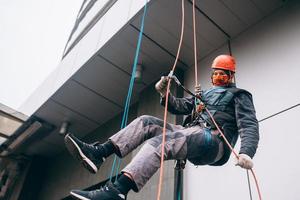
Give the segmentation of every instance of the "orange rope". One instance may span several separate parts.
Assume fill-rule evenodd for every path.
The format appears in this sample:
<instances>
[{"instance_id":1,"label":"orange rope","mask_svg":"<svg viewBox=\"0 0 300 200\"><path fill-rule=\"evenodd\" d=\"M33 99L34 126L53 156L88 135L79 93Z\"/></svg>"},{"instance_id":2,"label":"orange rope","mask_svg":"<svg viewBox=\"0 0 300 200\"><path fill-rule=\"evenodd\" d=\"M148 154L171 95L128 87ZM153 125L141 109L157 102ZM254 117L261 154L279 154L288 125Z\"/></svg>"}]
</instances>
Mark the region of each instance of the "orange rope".
<instances>
[{"instance_id":1,"label":"orange rope","mask_svg":"<svg viewBox=\"0 0 300 200\"><path fill-rule=\"evenodd\" d=\"M193 0L193 34L194 38L193 36L194 46L194 57L195 73L195 86L198 86L198 75L197 68L198 70L197 61L197 45L196 30L196 21L195 17L196 19L195 8L195 0Z\"/></svg>"},{"instance_id":2,"label":"orange rope","mask_svg":"<svg viewBox=\"0 0 300 200\"><path fill-rule=\"evenodd\" d=\"M232 147L228 141L224 134L221 130L213 117L208 109L205 107L206 112L208 113L214 124L219 132L223 138L228 147L230 148L234 155L235 155L236 159L239 159L239 156L236 152ZM251 172L255 181L256 186L259 197L260 200L262 200L262 197L258 182L258 181L255 174L253 169L250 169Z\"/></svg>"},{"instance_id":3,"label":"orange rope","mask_svg":"<svg viewBox=\"0 0 300 200\"><path fill-rule=\"evenodd\" d=\"M157 200L160 200L162 184L164 167L163 163L164 161L164 153L165 155L164 149L165 143L166 127L167 119L168 107L168 103L170 88L171 79L168 80L166 95L165 101L164 118L163 131L162 135L161 156L161 160L160 171L159 182L158 187ZM195 86L198 86L198 76L197 67L198 69L197 62L197 51L196 36L196 32L195 11L195 0L193 0L193 28L194 42L194 46L195 78ZM184 17L185 13L184 4L184 0L182 0L182 18L181 35L176 57L172 70L169 75L175 71L176 65L178 61L182 43L183 38L184 26ZM207 112L215 125L218 131L219 131L225 142L238 160L239 156L232 147L221 130L208 109L205 107L206 112ZM256 186L259 197L260 200L262 200L262 197L257 179L253 169L250 169L251 172L255 181Z\"/></svg>"},{"instance_id":4,"label":"orange rope","mask_svg":"<svg viewBox=\"0 0 300 200\"><path fill-rule=\"evenodd\" d=\"M197 52L196 35L196 22L195 17L196 19L195 8L195 0L193 0L193 33L194 39L193 37L194 43L194 53L195 77L195 86L198 86L198 82L197 81L198 77L197 66ZM218 130L223 138L225 142L231 150L237 159L239 159L239 156L232 147L221 130L211 114L209 110L205 107L206 112L207 112ZM255 174L253 169L250 169L252 174L255 181L256 186L259 197L260 200L262 200L261 194L259 186L258 181Z\"/></svg>"},{"instance_id":5,"label":"orange rope","mask_svg":"<svg viewBox=\"0 0 300 200\"><path fill-rule=\"evenodd\" d=\"M162 184L163 179L164 165L164 157L165 151L164 153L165 142L166 128L168 108L168 103L170 88L171 79L168 80L167 89L165 103L164 118L163 131L162 136L161 155L161 162L160 169L159 182L158 187L157 200L160 200ZM181 33L180 40L179 44L175 61L171 71L172 74L174 72L178 61L182 43L183 39L184 27L184 23L185 19L184 14L185 16L184 0L182 0L182 16Z\"/></svg>"},{"instance_id":6,"label":"orange rope","mask_svg":"<svg viewBox=\"0 0 300 200\"><path fill-rule=\"evenodd\" d=\"M256 174L255 174L253 169L250 169L251 172L255 181L255 183L259 197L260 200L262 200L262 197L259 185L258 180L256 176Z\"/></svg>"}]
</instances>

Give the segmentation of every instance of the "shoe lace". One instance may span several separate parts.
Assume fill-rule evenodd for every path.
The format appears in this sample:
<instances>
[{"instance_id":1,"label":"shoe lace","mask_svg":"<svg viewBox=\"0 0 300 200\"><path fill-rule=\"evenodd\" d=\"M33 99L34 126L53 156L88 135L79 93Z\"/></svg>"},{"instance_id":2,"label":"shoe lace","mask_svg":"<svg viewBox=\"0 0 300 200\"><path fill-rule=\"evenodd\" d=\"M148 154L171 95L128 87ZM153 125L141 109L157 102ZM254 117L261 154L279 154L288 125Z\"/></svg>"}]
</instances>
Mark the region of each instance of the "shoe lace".
<instances>
[{"instance_id":1,"label":"shoe lace","mask_svg":"<svg viewBox=\"0 0 300 200\"><path fill-rule=\"evenodd\" d=\"M82 143L84 146L90 149L98 149L97 146L90 144L86 143Z\"/></svg>"},{"instance_id":2,"label":"shoe lace","mask_svg":"<svg viewBox=\"0 0 300 200\"><path fill-rule=\"evenodd\" d=\"M97 195L99 192L106 192L110 189L106 186L102 187L99 187L101 188L91 191L90 190L90 194L93 196Z\"/></svg>"},{"instance_id":3,"label":"shoe lace","mask_svg":"<svg viewBox=\"0 0 300 200\"><path fill-rule=\"evenodd\" d=\"M90 191L90 195L92 196L96 196L98 193L104 191L102 187L99 189L95 189L97 190Z\"/></svg>"},{"instance_id":4,"label":"shoe lace","mask_svg":"<svg viewBox=\"0 0 300 200\"><path fill-rule=\"evenodd\" d=\"M101 191L109 191L109 190L108 186L103 186L105 187L99 187L101 188L97 190Z\"/></svg>"},{"instance_id":5,"label":"shoe lace","mask_svg":"<svg viewBox=\"0 0 300 200\"><path fill-rule=\"evenodd\" d=\"M93 195L95 195L99 192L109 192L110 190L108 185L104 185L106 186L103 186L96 190L92 191L93 193ZM122 194L123 193L118 193L118 196L122 198L123 199L127 199L127 196Z\"/></svg>"}]
</instances>

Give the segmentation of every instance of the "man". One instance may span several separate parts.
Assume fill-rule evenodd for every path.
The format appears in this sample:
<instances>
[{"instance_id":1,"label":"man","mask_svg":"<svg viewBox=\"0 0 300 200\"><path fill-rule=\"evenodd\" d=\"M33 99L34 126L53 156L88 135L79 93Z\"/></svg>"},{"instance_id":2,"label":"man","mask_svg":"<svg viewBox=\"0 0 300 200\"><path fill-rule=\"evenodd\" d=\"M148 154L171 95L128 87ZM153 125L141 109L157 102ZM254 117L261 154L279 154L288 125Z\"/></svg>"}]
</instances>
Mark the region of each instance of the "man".
<instances>
[{"instance_id":1,"label":"man","mask_svg":"<svg viewBox=\"0 0 300 200\"><path fill-rule=\"evenodd\" d=\"M166 129L165 160L176 159L186 159L197 165L209 165L220 166L227 162L230 156L231 152L229 148L223 141L223 139L204 108L204 105L210 111L217 123L223 131L230 144L234 147L239 134L241 138L241 146L237 163L241 168L250 169L253 167L252 158L256 151L259 139L258 128L258 123L256 117L251 94L245 90L236 88L234 83L235 61L233 57L228 55L220 55L214 59L212 66L212 73L211 78L213 87L211 89L201 92L202 102L197 102L194 97L182 98L176 98L170 94L169 101L168 111L177 115L190 115L187 119L184 126L179 125L175 125L168 123ZM145 141L147 141L130 163L122 170L122 174L114 184L110 183L98 190L88 191L72 190L71 195L77 199L86 200L106 200L110 199L119 200L124 200L130 190L139 191L159 168L160 164L163 121L152 116L143 115L133 121L126 127L114 135L105 143L96 145L87 144L79 140L71 134L66 135L65 140L66 145L71 154L81 162L91 173L96 173L100 166L107 157L114 153L122 158L132 151ZM161 96L161 104L164 104L168 77L162 77L155 87ZM199 94L199 88L195 88Z\"/></svg>"}]
</instances>

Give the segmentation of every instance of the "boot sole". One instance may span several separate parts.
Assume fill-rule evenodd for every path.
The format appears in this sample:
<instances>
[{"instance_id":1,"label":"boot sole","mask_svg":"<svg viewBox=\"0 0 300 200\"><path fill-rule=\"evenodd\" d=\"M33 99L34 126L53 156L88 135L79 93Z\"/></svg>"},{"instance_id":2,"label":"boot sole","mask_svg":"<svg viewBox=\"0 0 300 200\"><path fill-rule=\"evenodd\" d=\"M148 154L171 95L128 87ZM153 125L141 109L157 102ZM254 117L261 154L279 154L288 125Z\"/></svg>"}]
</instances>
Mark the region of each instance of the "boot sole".
<instances>
[{"instance_id":1,"label":"boot sole","mask_svg":"<svg viewBox=\"0 0 300 200\"><path fill-rule=\"evenodd\" d=\"M68 150L74 158L75 158L82 163L85 168L89 171L94 174L97 173L98 170L96 166L82 151L75 141L68 135L65 138L65 140L66 146Z\"/></svg>"},{"instance_id":2,"label":"boot sole","mask_svg":"<svg viewBox=\"0 0 300 200\"><path fill-rule=\"evenodd\" d=\"M88 198L86 198L78 194L71 192L70 191L71 196L76 198L78 200L91 200Z\"/></svg>"}]
</instances>

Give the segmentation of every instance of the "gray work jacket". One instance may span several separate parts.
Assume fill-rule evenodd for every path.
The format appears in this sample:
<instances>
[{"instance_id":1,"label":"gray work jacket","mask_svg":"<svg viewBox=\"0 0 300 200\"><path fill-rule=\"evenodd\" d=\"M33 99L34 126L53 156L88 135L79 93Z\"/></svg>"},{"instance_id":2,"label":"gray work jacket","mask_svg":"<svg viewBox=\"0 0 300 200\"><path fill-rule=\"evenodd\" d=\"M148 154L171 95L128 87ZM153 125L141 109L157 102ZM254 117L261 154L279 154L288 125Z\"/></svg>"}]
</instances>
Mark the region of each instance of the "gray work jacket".
<instances>
[{"instance_id":1,"label":"gray work jacket","mask_svg":"<svg viewBox=\"0 0 300 200\"><path fill-rule=\"evenodd\" d=\"M253 103L252 96L248 91L234 87L223 87L225 92L224 94L220 95L218 92L211 88L210 95L204 96L209 93L205 91L203 93L203 99L206 99L208 103L210 99L217 95L222 96L226 93L232 93L232 98L227 102L225 107L218 105L219 100L213 105L207 106L209 110L212 109L217 111L213 111L214 117L217 123L223 131L227 139L233 148L236 143L239 134L240 135L241 141L241 147L239 153L242 154L246 154L252 158L255 155L258 144L259 138L259 128ZM173 114L180 115L189 115L192 113L195 106L195 98L191 97L177 98L170 94L169 98L168 111ZM229 148L225 144L225 151L224 155L222 159L216 163L211 165L222 165L227 162L230 156L231 152ZM210 124L211 124L212 128L215 128L210 118L205 120ZM161 104L164 105L165 103L165 98L161 98ZM202 112L203 116L207 116L206 110ZM219 107L223 107L221 111Z\"/></svg>"}]
</instances>

